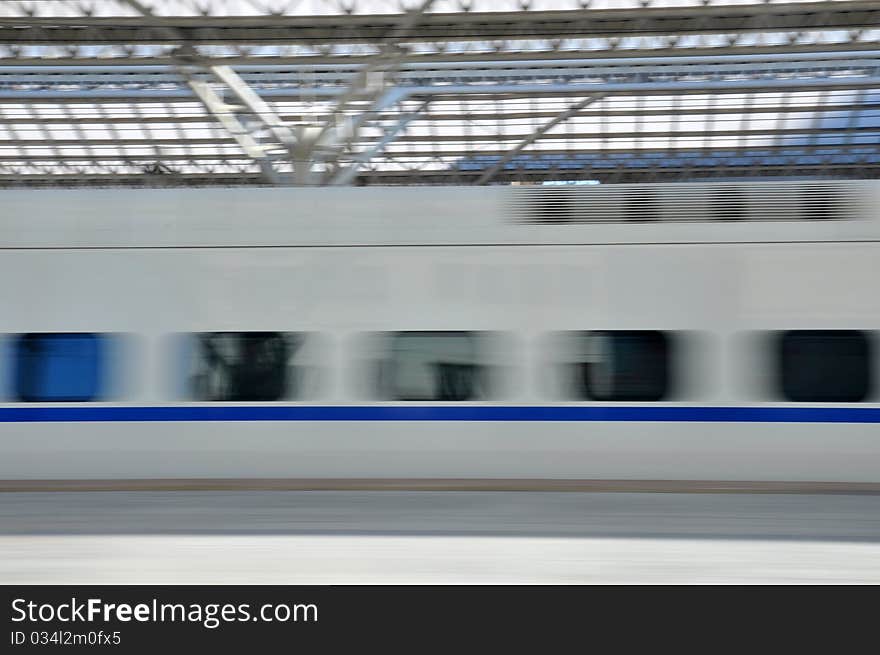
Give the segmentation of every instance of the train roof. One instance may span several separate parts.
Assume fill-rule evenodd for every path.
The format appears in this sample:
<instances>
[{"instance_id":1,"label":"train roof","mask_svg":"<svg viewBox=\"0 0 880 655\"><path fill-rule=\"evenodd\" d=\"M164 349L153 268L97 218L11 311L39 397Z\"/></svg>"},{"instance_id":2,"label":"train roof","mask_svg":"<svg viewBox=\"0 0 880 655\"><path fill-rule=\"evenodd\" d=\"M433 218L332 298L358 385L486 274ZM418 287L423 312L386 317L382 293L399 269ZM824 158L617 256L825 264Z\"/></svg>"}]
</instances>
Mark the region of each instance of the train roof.
<instances>
[{"instance_id":1,"label":"train roof","mask_svg":"<svg viewBox=\"0 0 880 655\"><path fill-rule=\"evenodd\" d=\"M390 246L440 246L819 241L871 241L880 239L877 215L880 204L880 181L765 181L630 185L562 186L300 188L3 190L0 248L141 248Z\"/></svg>"}]
</instances>

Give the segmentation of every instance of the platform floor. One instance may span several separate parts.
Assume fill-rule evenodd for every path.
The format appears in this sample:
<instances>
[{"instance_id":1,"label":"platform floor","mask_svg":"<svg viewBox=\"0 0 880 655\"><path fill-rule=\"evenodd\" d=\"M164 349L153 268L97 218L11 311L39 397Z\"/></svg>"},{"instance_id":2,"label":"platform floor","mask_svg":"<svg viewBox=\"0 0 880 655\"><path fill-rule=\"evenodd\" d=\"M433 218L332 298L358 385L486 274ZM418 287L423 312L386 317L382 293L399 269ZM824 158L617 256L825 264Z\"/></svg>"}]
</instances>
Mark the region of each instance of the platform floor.
<instances>
[{"instance_id":1,"label":"platform floor","mask_svg":"<svg viewBox=\"0 0 880 655\"><path fill-rule=\"evenodd\" d=\"M0 493L0 583L334 584L701 583L880 583L880 496L815 495L426 492L93 492L85 493Z\"/></svg>"}]
</instances>

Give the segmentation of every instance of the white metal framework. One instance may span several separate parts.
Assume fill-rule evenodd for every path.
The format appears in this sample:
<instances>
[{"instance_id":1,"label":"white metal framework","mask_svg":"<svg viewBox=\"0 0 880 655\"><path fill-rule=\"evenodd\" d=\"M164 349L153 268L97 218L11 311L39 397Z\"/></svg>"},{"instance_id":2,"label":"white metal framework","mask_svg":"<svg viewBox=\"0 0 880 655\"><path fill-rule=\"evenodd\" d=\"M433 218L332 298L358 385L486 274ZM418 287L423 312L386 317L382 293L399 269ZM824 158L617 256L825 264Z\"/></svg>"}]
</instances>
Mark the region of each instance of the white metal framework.
<instances>
[{"instance_id":1,"label":"white metal framework","mask_svg":"<svg viewBox=\"0 0 880 655\"><path fill-rule=\"evenodd\" d=\"M0 185L461 184L596 180L608 182L749 178L759 176L878 178L880 170L880 4L876 0L786 1L728 0L82 0L11 1L0 3Z\"/></svg>"}]
</instances>

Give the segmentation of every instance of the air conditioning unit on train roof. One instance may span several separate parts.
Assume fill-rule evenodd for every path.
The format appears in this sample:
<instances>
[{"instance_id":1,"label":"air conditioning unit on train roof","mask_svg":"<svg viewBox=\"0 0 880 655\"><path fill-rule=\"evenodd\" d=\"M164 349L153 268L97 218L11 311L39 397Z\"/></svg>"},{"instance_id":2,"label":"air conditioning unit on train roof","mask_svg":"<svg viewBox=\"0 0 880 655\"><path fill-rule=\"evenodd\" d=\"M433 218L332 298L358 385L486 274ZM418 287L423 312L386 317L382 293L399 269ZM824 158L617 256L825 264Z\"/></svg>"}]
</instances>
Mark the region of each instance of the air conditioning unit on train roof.
<instances>
[{"instance_id":1,"label":"air conditioning unit on train roof","mask_svg":"<svg viewBox=\"0 0 880 655\"><path fill-rule=\"evenodd\" d=\"M630 184L587 186L565 185L510 189L508 212L515 222L537 224L632 223L669 222L800 221L855 220L859 214L859 184L842 182L731 182L664 184Z\"/></svg>"}]
</instances>

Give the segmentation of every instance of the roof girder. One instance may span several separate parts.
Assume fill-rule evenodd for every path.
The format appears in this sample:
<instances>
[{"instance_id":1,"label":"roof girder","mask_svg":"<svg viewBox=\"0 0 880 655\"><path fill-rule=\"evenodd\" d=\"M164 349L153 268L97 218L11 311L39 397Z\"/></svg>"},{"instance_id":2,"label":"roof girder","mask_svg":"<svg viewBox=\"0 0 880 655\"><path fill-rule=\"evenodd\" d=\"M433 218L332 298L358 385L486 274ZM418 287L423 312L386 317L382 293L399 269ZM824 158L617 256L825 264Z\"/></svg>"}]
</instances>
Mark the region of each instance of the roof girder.
<instances>
[{"instance_id":1,"label":"roof girder","mask_svg":"<svg viewBox=\"0 0 880 655\"><path fill-rule=\"evenodd\" d=\"M827 1L783 4L758 2L742 5L723 5L546 11L426 13L417 25L395 38L401 42L487 40L718 33L821 30L854 30L875 28L880 22L880 8L875 0L849 0L845 2ZM197 45L244 43L310 44L383 42L399 28L401 14L282 16L268 14L259 16L146 16L90 17L86 26L81 18L40 16L0 17L0 42L33 45L58 44L186 44Z\"/></svg>"}]
</instances>

